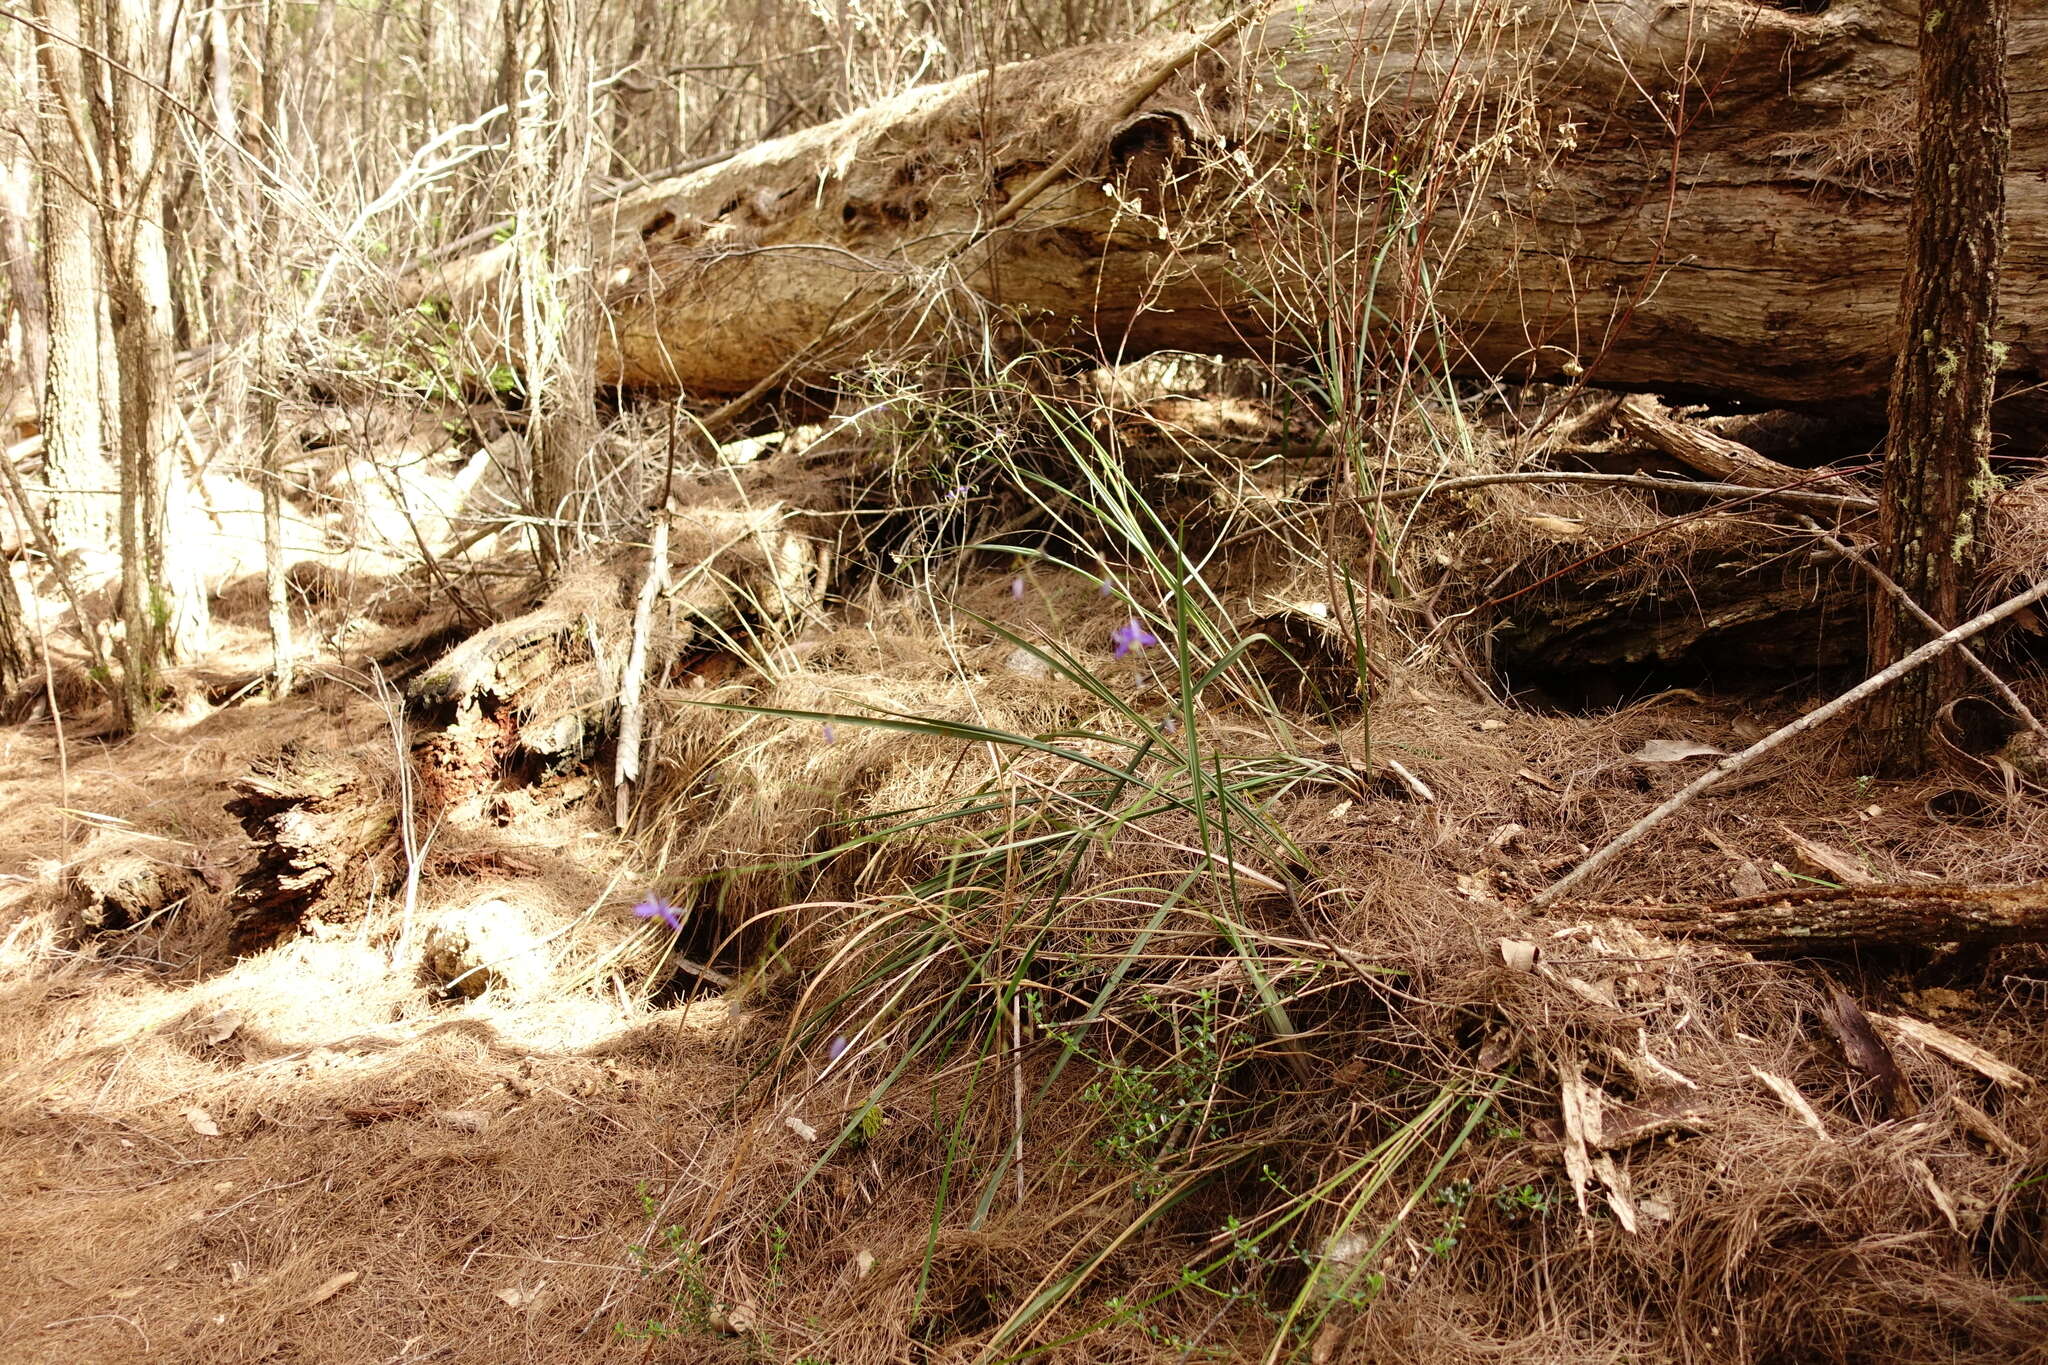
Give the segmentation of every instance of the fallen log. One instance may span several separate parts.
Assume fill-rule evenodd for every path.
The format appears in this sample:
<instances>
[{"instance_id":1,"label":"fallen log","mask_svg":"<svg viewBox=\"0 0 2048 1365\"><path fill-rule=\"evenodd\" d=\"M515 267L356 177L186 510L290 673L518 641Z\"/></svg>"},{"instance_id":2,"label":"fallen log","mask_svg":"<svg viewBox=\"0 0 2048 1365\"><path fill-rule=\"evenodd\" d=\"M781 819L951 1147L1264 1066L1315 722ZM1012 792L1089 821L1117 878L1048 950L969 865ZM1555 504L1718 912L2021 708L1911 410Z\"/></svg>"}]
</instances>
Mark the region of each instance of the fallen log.
<instances>
[{"instance_id":1,"label":"fallen log","mask_svg":"<svg viewBox=\"0 0 2048 1365\"><path fill-rule=\"evenodd\" d=\"M1182 37L1093 46L925 87L624 197L604 210L602 381L732 396L765 381L820 382L869 353L964 333L986 338L990 308L1038 342L1124 358L1164 347L1259 355L1318 346L1331 313L1329 251L1357 265L1358 297L1335 302L1428 332L1432 316L1447 322L1458 367L1646 386L1671 383L1791 404L1872 403L1889 379L1911 169L1918 6L1894 0L1768 5L1739 0L1542 0L1510 10L1486 0L1328 0L1283 8L1179 68L1124 119L1104 121L1173 59ZM2048 342L2048 183L2031 172L2048 158L2048 87L2014 82L2008 254L2000 310L2008 371L2034 375ZM418 286L482 328L510 255L501 249L437 271ZM2032 70L2048 45L2048 0L2016 0L2009 69ZM1087 150L1013 222L977 241L996 211L1079 148ZM874 307L915 284L902 306Z\"/></svg>"},{"instance_id":2,"label":"fallen log","mask_svg":"<svg viewBox=\"0 0 2048 1365\"><path fill-rule=\"evenodd\" d=\"M1909 884L1822 888L1741 898L1700 905L1574 906L1573 910L1629 919L1668 935L1710 937L1754 951L1777 953L1828 953L1871 948L1922 948L1947 942L1980 945L2048 941L2048 880L2024 886L1997 887Z\"/></svg>"}]
</instances>

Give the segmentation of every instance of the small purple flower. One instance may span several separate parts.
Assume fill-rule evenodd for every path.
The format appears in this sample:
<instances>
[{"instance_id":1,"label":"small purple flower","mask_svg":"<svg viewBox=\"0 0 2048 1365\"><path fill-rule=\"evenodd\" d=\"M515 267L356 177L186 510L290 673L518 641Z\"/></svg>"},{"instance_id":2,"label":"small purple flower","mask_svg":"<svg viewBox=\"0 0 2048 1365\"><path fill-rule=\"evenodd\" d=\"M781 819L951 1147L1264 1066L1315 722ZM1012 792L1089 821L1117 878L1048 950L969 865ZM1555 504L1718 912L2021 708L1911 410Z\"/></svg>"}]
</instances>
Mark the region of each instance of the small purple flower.
<instances>
[{"instance_id":1,"label":"small purple flower","mask_svg":"<svg viewBox=\"0 0 2048 1365\"><path fill-rule=\"evenodd\" d=\"M1098 588L1098 596L1105 598L1112 596L1115 590L1115 585L1112 579L1105 577L1100 582Z\"/></svg>"},{"instance_id":2,"label":"small purple flower","mask_svg":"<svg viewBox=\"0 0 2048 1365\"><path fill-rule=\"evenodd\" d=\"M1114 657L1122 659L1132 652L1159 645L1161 641L1147 629L1133 616L1125 624L1114 631L1112 637L1115 643Z\"/></svg>"},{"instance_id":3,"label":"small purple flower","mask_svg":"<svg viewBox=\"0 0 2048 1365\"><path fill-rule=\"evenodd\" d=\"M1026 587L1025 579L1021 576L1017 576L1012 579L1010 587L1010 595L1015 600L1021 600L1025 597Z\"/></svg>"},{"instance_id":4,"label":"small purple flower","mask_svg":"<svg viewBox=\"0 0 2048 1365\"><path fill-rule=\"evenodd\" d=\"M1176 735L1179 730L1179 723L1176 718L1169 716L1164 718L1161 728L1163 733L1168 736Z\"/></svg>"},{"instance_id":5,"label":"small purple flower","mask_svg":"<svg viewBox=\"0 0 2048 1365\"><path fill-rule=\"evenodd\" d=\"M660 919L673 931L680 930L681 924L680 911L658 895L650 895L634 907L633 912L635 916L644 919Z\"/></svg>"},{"instance_id":6,"label":"small purple flower","mask_svg":"<svg viewBox=\"0 0 2048 1365\"><path fill-rule=\"evenodd\" d=\"M822 730L822 738L824 743L829 745L837 743L836 729L833 723L828 721L823 723Z\"/></svg>"},{"instance_id":7,"label":"small purple flower","mask_svg":"<svg viewBox=\"0 0 2048 1365\"><path fill-rule=\"evenodd\" d=\"M828 1062L836 1063L845 1054L850 1045L849 1040L843 1036L835 1036L828 1046Z\"/></svg>"}]
</instances>

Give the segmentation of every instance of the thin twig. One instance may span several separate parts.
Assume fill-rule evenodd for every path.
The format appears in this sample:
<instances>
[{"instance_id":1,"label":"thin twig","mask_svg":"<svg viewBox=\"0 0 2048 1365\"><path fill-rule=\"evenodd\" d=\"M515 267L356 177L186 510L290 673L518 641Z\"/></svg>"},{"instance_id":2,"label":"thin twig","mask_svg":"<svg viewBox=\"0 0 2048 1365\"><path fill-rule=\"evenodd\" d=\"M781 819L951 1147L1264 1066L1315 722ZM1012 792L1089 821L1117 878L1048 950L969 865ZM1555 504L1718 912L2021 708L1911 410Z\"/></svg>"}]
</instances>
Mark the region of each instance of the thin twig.
<instances>
[{"instance_id":1,"label":"thin twig","mask_svg":"<svg viewBox=\"0 0 2048 1365\"><path fill-rule=\"evenodd\" d=\"M2048 596L2048 577L2025 592L1940 635L1823 706L1769 734L1743 750L1724 759L1662 803L1531 901L1530 909L1545 908L1602 869L1658 825L1713 786L1790 739L1828 721L1963 642Z\"/></svg>"}]
</instances>

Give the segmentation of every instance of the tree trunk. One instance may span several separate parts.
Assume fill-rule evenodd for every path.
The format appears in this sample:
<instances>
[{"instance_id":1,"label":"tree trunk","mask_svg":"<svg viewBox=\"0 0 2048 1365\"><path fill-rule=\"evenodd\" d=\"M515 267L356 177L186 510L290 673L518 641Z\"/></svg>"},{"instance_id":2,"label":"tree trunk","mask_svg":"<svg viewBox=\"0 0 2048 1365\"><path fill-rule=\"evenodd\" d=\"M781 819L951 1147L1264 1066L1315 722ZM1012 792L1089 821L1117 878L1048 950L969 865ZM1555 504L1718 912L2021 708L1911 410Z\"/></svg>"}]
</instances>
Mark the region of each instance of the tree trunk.
<instances>
[{"instance_id":1,"label":"tree trunk","mask_svg":"<svg viewBox=\"0 0 2048 1365\"><path fill-rule=\"evenodd\" d=\"M19 138L10 137L0 152L0 257L4 257L10 307L19 324L21 343L20 383L38 406L42 401L47 380L48 326L43 287L30 245L32 204L30 190L32 171L29 154ZM0 310L0 332L6 329L7 310Z\"/></svg>"},{"instance_id":2,"label":"tree trunk","mask_svg":"<svg viewBox=\"0 0 2048 1365\"><path fill-rule=\"evenodd\" d=\"M101 160L105 177L107 294L113 318L119 377L124 612L128 679L123 688L130 724L140 719L159 660L196 657L206 643L208 623L203 578L181 534L166 535L167 521L174 513L181 524L195 512L172 453L172 294L164 223L166 173L160 157L165 111L158 93L133 74L165 69L157 27L159 12L154 0L104 0L107 51L119 66L109 82L111 99Z\"/></svg>"},{"instance_id":3,"label":"tree trunk","mask_svg":"<svg viewBox=\"0 0 2048 1365\"><path fill-rule=\"evenodd\" d=\"M1420 301L1443 319L1444 353L1455 367L1717 390L1790 403L1875 402L1890 379L1911 173L1915 12L1902 0L1842 0L1817 12L1719 0L1544 0L1508 13L1484 0L1328 0L1283 10L1184 67L1114 128L1101 112L1144 84L1182 38L1093 46L918 90L625 197L606 211L609 325L599 337L599 380L729 396L789 368L793 382L819 381L874 350L1021 328L1040 341L1121 357L1167 346L1242 354L1316 351L1330 317L1403 317ZM2008 186L2015 219L2042 229L2016 235L2006 291L2006 369L2033 373L2048 342L2048 184L2028 173ZM995 207L1075 146L1087 153L1016 224L947 262ZM502 251L443 273L424 290L480 306L512 256ZM2048 161L2048 89L2015 96L2015 165ZM2013 61L2038 61L2048 40L2048 0L2023 0L2013 27ZM1327 241L1358 247L1339 293L1316 265ZM915 291L850 328L833 326L910 281Z\"/></svg>"},{"instance_id":4,"label":"tree trunk","mask_svg":"<svg viewBox=\"0 0 2048 1365\"><path fill-rule=\"evenodd\" d=\"M46 481L51 491L49 522L57 545L65 551L107 548L115 523L114 474L104 446L104 415L110 378L102 375L99 274L94 118L87 63L78 46L85 38L79 0L38 0L37 19L55 35L39 42L37 121L39 155L42 165L41 251L50 342L42 407Z\"/></svg>"},{"instance_id":5,"label":"tree trunk","mask_svg":"<svg viewBox=\"0 0 2048 1365\"><path fill-rule=\"evenodd\" d=\"M594 132L588 28L584 0L517 0L505 7L505 65L500 84L516 114L508 167L514 187L514 231L521 370L528 399L529 495L542 565L552 574L576 543L579 517L573 501L579 470L593 446L596 321L589 281L593 252L592 231L585 204ZM535 104L519 108L520 94L538 94Z\"/></svg>"},{"instance_id":6,"label":"tree trunk","mask_svg":"<svg viewBox=\"0 0 2048 1365\"><path fill-rule=\"evenodd\" d=\"M1882 568L1944 629L1960 620L1984 553L1979 528L1992 481L1990 415L2002 346L1995 338L2010 129L2004 67L2010 0L1926 0L1920 43L1918 178L1913 199L1899 325L1900 349L1891 392L1880 538ZM1896 774L1924 771L1933 761L1937 718L1944 707L1964 693L1967 677L1962 656L1953 653L1897 683L1876 701L1872 724L1881 770ZM1881 592L1873 595L1872 672L1894 663L1927 636L1896 600Z\"/></svg>"}]
</instances>

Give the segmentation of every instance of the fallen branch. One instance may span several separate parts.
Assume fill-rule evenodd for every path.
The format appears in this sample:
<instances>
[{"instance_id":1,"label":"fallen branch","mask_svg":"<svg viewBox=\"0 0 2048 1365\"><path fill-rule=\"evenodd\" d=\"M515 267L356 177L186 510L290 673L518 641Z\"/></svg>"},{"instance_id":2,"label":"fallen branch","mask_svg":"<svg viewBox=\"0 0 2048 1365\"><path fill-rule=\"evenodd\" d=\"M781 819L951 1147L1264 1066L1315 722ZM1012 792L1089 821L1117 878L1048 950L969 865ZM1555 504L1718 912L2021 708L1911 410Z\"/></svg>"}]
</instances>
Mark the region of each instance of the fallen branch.
<instances>
[{"instance_id":1,"label":"fallen branch","mask_svg":"<svg viewBox=\"0 0 2048 1365\"><path fill-rule=\"evenodd\" d=\"M1614 410L1615 419L1622 429L1668 456L1709 477L1747 486L1773 489L1801 482L1808 472L1779 463L1742 444L1677 420L1654 397L1637 393L1623 400Z\"/></svg>"},{"instance_id":2,"label":"fallen branch","mask_svg":"<svg viewBox=\"0 0 2048 1365\"><path fill-rule=\"evenodd\" d=\"M1688 784L1531 901L1531 909L1547 907L1606 866L1663 821L1692 802L1699 795L1797 735L1820 726L1961 643L2048 596L2048 578L2022 593L1938 636L1829 703L1776 730L1745 749L1726 758Z\"/></svg>"},{"instance_id":3,"label":"fallen branch","mask_svg":"<svg viewBox=\"0 0 2048 1365\"><path fill-rule=\"evenodd\" d=\"M2030 885L2007 887L1907 884L1808 889L1697 905L1587 907L1672 934L1712 937L1756 952L1830 952L1854 948L1911 947L1947 942L1982 944L2048 941L2048 880Z\"/></svg>"},{"instance_id":4,"label":"fallen branch","mask_svg":"<svg viewBox=\"0 0 2048 1365\"><path fill-rule=\"evenodd\" d=\"M1546 470L1464 476L1382 491L1374 495L1374 501L1389 502L1413 500L1437 494L1492 485L1563 483L1638 488L1651 491L1737 497L1834 510L1875 511L1877 500L1865 496L1822 493L1795 487L1760 488L1746 484L1719 482L1699 482L1642 475Z\"/></svg>"},{"instance_id":5,"label":"fallen branch","mask_svg":"<svg viewBox=\"0 0 2048 1365\"><path fill-rule=\"evenodd\" d=\"M1921 625L1936 633L1943 629L1940 622L1924 610L1900 584L1859 550L1841 540L1804 514L1798 520L1830 549L1859 568ZM1998 694L2021 724L2037 736L2048 740L2048 730L2018 695L1976 652L1959 643L1957 650L1965 662Z\"/></svg>"}]
</instances>

